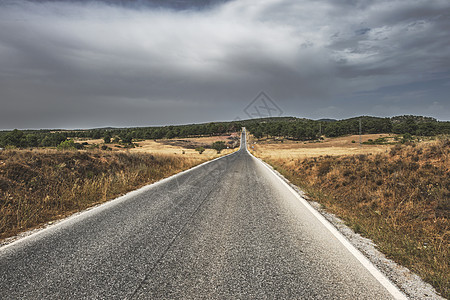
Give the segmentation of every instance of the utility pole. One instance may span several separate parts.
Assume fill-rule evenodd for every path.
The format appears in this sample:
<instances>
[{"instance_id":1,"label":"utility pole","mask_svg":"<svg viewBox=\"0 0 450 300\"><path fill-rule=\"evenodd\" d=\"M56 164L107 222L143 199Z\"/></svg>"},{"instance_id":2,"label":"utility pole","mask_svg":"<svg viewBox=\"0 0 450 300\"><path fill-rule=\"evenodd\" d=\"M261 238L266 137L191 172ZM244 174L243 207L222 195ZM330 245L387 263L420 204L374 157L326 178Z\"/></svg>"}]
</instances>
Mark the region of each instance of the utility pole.
<instances>
[{"instance_id":1,"label":"utility pole","mask_svg":"<svg viewBox=\"0 0 450 300\"><path fill-rule=\"evenodd\" d=\"M321 127L321 122L319 122L319 134L320 136L319 137L323 136L322 135L322 127L321 129L322 125Z\"/></svg>"}]
</instances>

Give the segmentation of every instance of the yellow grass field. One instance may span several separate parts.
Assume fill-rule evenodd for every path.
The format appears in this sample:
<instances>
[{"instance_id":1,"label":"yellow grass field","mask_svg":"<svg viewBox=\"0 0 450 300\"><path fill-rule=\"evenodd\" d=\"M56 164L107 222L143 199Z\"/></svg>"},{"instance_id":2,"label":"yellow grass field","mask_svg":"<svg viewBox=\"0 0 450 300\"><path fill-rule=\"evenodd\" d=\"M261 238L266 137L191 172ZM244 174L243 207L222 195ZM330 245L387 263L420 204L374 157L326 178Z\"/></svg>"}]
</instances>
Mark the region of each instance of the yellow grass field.
<instances>
[{"instance_id":1,"label":"yellow grass field","mask_svg":"<svg viewBox=\"0 0 450 300\"><path fill-rule=\"evenodd\" d=\"M274 140L263 140L258 141L252 137L249 138L249 147L254 155L263 159L294 159L312 157L327 156L325 155L334 156L360 154L369 154L386 153L394 146L390 145L359 145L359 135L353 135L349 136L334 138L326 138L320 142L309 142L284 140L283 142ZM362 136L362 142L366 142L370 139L375 140L381 137L386 137L393 138L393 135L385 134L367 134ZM355 144L351 142L355 140Z\"/></svg>"},{"instance_id":2,"label":"yellow grass field","mask_svg":"<svg viewBox=\"0 0 450 300\"><path fill-rule=\"evenodd\" d=\"M183 155L187 157L194 158L201 158L209 160L214 158L234 152L237 149L226 149L222 150L220 154L216 154L218 152L212 149L206 149L201 155L194 149L190 149L180 146L169 145L162 143L168 140L159 140L155 142L154 140L146 140L135 143L140 146L129 150L131 152L140 153L169 154ZM204 145L204 146L209 145L216 141L225 141L227 137L221 136L216 137L185 138L181 140L193 142ZM180 139L174 139L170 141L180 140Z\"/></svg>"},{"instance_id":3,"label":"yellow grass field","mask_svg":"<svg viewBox=\"0 0 450 300\"><path fill-rule=\"evenodd\" d=\"M100 144L104 143L104 140L102 139L93 139L79 138L75 138L74 141L80 143L86 142L90 145L95 144Z\"/></svg>"},{"instance_id":4,"label":"yellow grass field","mask_svg":"<svg viewBox=\"0 0 450 300\"><path fill-rule=\"evenodd\" d=\"M220 156L229 154L238 149L223 149L219 155L214 149L207 149L200 155L195 149L191 149L178 145L173 145L165 144L171 142L182 141L194 143L202 146L206 148L208 146L217 141L227 141L230 136L236 137L239 134L235 133L234 134L221 136L202 137L175 139L145 140L134 143L139 146L135 148L126 149L117 144L105 144L114 150L123 151L128 151L132 153L148 153L153 154L176 155L183 155L187 158L191 158L195 160L202 161L213 159ZM78 139L74 142L86 142L90 145L103 145L104 143L103 139L93 139L89 140L83 139Z\"/></svg>"}]
</instances>

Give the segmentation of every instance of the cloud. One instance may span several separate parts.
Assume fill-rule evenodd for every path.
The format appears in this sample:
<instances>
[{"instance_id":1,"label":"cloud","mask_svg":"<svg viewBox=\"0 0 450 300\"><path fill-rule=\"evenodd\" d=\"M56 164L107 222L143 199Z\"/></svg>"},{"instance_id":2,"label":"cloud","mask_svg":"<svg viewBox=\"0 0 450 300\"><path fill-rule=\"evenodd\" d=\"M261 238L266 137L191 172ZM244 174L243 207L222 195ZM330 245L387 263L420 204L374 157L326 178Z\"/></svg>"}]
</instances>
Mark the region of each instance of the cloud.
<instances>
[{"instance_id":1,"label":"cloud","mask_svg":"<svg viewBox=\"0 0 450 300\"><path fill-rule=\"evenodd\" d=\"M345 110L352 116L352 108L358 100L355 96L362 92L377 91L380 99L384 97L383 87L448 78L450 62L449 1L387 1L237 0L213 5L210 0L199 6L160 7L160 2L136 2L132 6L121 2L34 2L15 0L0 3L0 97L1 101L0 128L29 127L84 127L110 125L125 126L176 123L233 119L262 89L271 95L288 114L312 116L325 107L339 107L333 117L346 117ZM377 103L366 103L361 110L379 112L382 100ZM449 107L448 99L435 99L445 108ZM353 99L354 103L341 102L344 98Z\"/></svg>"}]
</instances>

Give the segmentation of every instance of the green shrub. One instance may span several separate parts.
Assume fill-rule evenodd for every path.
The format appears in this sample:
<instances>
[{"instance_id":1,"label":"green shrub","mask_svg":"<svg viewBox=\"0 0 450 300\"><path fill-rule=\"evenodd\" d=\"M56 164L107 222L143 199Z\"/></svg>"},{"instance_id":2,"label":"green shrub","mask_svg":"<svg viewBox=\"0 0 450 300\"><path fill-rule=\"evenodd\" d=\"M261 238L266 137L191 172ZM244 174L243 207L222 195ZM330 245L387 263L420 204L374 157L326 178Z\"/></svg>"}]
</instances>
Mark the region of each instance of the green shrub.
<instances>
[{"instance_id":1,"label":"green shrub","mask_svg":"<svg viewBox=\"0 0 450 300\"><path fill-rule=\"evenodd\" d=\"M205 148L203 147L199 147L195 148L195 151L198 151L200 155L201 154L205 151Z\"/></svg>"},{"instance_id":2,"label":"green shrub","mask_svg":"<svg viewBox=\"0 0 450 300\"><path fill-rule=\"evenodd\" d=\"M76 150L77 148L76 143L72 140L68 140L61 142L57 147L58 150Z\"/></svg>"}]
</instances>

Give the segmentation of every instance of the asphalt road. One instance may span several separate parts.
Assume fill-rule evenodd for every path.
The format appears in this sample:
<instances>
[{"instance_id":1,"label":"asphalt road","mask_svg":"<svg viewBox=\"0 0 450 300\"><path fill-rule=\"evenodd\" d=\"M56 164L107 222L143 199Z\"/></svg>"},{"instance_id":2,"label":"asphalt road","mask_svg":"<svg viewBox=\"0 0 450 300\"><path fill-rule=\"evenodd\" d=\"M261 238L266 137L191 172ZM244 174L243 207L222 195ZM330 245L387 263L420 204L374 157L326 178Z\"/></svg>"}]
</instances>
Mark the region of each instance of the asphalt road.
<instances>
[{"instance_id":1,"label":"asphalt road","mask_svg":"<svg viewBox=\"0 0 450 300\"><path fill-rule=\"evenodd\" d=\"M239 151L100 206L0 249L0 299L392 299L393 295L355 256L272 172L243 148Z\"/></svg>"}]
</instances>

